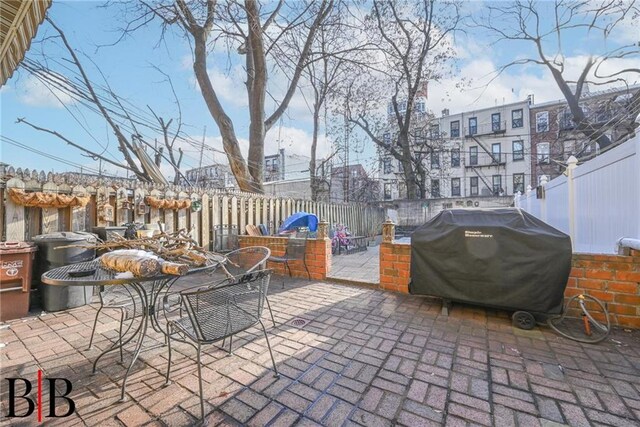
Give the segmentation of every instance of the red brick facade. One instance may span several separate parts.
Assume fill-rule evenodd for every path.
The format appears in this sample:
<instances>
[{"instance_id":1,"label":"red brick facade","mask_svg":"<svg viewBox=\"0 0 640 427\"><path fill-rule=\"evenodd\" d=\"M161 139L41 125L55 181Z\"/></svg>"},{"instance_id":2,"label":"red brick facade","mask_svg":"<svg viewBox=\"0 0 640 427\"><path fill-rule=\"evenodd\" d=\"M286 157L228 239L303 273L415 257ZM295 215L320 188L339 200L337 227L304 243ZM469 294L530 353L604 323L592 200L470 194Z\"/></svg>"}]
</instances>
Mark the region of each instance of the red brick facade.
<instances>
[{"instance_id":1,"label":"red brick facade","mask_svg":"<svg viewBox=\"0 0 640 427\"><path fill-rule=\"evenodd\" d=\"M584 254L573 254L572 269L565 293L565 299L581 293L589 294L606 303L612 324L625 327L640 328L640 251L631 251L631 256ZM386 290L408 293L408 286L410 279L410 244L382 243L380 250L380 287Z\"/></svg>"},{"instance_id":2,"label":"red brick facade","mask_svg":"<svg viewBox=\"0 0 640 427\"><path fill-rule=\"evenodd\" d=\"M324 280L329 272L331 264L331 241L328 239L308 239L306 251L306 262L311 278L318 280ZM288 238L286 237L267 237L239 236L239 241L240 247L257 246L264 246L270 248L272 256L283 256L285 252ZM298 277L307 278L307 273L302 261L290 261L289 266L294 277ZM273 269L275 274L282 275L289 275L283 263L269 263L267 267Z\"/></svg>"}]
</instances>

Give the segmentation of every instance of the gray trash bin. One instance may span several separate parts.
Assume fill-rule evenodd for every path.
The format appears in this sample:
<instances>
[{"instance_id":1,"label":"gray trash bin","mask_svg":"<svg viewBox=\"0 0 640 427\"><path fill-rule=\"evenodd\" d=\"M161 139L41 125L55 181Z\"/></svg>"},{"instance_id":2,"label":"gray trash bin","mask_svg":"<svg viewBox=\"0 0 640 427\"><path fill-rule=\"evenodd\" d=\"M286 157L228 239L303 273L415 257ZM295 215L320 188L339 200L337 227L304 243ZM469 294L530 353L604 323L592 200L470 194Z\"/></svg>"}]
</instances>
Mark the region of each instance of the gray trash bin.
<instances>
[{"instance_id":1,"label":"gray trash bin","mask_svg":"<svg viewBox=\"0 0 640 427\"><path fill-rule=\"evenodd\" d=\"M59 311L84 305L90 303L93 295L93 286L57 286L40 283L39 279L43 273L51 269L94 259L96 255L95 249L79 248L68 248L53 250L59 246L63 246L86 243L91 244L96 242L96 238L93 234L77 232L58 232L36 236L32 239L39 249L37 253L35 267L35 277L38 282L38 288L43 309L49 312Z\"/></svg>"}]
</instances>

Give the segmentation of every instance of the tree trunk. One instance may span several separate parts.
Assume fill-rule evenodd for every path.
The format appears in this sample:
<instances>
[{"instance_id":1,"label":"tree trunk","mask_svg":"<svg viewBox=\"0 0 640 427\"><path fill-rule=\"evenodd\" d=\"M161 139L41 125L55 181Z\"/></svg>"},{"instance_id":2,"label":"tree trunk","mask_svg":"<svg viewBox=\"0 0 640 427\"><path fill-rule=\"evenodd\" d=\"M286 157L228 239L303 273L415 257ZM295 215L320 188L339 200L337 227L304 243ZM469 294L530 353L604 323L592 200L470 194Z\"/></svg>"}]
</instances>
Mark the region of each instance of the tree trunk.
<instances>
[{"instance_id":1,"label":"tree trunk","mask_svg":"<svg viewBox=\"0 0 640 427\"><path fill-rule=\"evenodd\" d=\"M313 201L317 201L318 197L319 189L319 181L316 174L316 156L318 137L319 117L319 113L318 109L314 106L313 121L313 129L312 142L309 166L310 181L311 193L311 197Z\"/></svg>"},{"instance_id":2,"label":"tree trunk","mask_svg":"<svg viewBox=\"0 0 640 427\"><path fill-rule=\"evenodd\" d=\"M576 97L567 83L564 79L560 71L559 71L549 64L547 66L551 72L558 86L564 95L573 117L573 121L577 124L577 129L591 141L596 141L601 150L612 144L610 140L602 131L602 129L594 129L593 127L586 118L582 109L579 104L579 100Z\"/></svg>"},{"instance_id":3,"label":"tree trunk","mask_svg":"<svg viewBox=\"0 0 640 427\"><path fill-rule=\"evenodd\" d=\"M241 152L238 140L235 133L232 121L225 113L218 99L207 72L206 36L202 31L194 35L194 54L195 58L193 68L205 102L221 133L223 143L223 147L227 156L231 170L236 178L240 190L245 191L262 193L262 189L261 180L255 181L248 169Z\"/></svg>"}]
</instances>

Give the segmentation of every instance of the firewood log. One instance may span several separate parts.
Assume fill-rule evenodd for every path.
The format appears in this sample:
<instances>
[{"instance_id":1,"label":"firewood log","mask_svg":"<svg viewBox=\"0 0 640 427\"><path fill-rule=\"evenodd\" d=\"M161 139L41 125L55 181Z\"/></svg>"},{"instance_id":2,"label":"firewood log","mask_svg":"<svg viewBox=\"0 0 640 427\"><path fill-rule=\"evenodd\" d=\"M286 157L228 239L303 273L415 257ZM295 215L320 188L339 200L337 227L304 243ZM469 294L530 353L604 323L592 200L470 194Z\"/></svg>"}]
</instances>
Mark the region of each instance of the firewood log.
<instances>
[{"instance_id":1,"label":"firewood log","mask_svg":"<svg viewBox=\"0 0 640 427\"><path fill-rule=\"evenodd\" d=\"M120 272L130 272L137 277L151 277L160 274L162 268L160 259L156 256L147 252L138 250L119 250L101 255L100 260L101 264L104 268Z\"/></svg>"},{"instance_id":2,"label":"firewood log","mask_svg":"<svg viewBox=\"0 0 640 427\"><path fill-rule=\"evenodd\" d=\"M190 267L186 264L183 264L171 262L163 262L161 265L161 270L163 274L174 275L183 275L187 273Z\"/></svg>"}]
</instances>

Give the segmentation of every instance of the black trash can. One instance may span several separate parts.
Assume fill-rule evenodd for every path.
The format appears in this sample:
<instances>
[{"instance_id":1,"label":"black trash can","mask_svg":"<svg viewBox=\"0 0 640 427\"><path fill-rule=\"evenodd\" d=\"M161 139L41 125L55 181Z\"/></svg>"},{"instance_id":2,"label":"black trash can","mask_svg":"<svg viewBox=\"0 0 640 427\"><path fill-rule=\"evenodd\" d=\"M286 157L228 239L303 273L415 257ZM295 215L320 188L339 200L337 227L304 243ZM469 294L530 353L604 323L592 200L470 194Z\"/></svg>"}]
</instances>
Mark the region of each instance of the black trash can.
<instances>
[{"instance_id":1,"label":"black trash can","mask_svg":"<svg viewBox=\"0 0 640 427\"><path fill-rule=\"evenodd\" d=\"M44 284L39 281L42 274L51 269L94 259L96 255L95 249L81 248L67 248L54 250L59 246L90 244L96 243L96 238L93 234L77 232L57 232L53 233L35 236L33 240L38 247L36 259L34 276L37 281L37 287L42 308L46 311L53 312L81 306L90 303L93 295L93 288L81 286L57 286Z\"/></svg>"}]
</instances>

